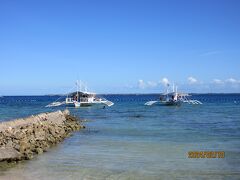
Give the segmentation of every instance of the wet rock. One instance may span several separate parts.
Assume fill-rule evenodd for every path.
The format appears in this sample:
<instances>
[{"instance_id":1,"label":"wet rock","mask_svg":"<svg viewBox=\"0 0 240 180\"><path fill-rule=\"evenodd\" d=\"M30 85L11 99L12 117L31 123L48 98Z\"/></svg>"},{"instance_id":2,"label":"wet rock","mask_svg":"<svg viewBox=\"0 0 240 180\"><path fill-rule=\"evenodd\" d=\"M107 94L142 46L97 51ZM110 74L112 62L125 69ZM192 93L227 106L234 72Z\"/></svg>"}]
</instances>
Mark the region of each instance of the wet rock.
<instances>
[{"instance_id":1,"label":"wet rock","mask_svg":"<svg viewBox=\"0 0 240 180\"><path fill-rule=\"evenodd\" d=\"M23 159L28 160L33 159L34 155L33 157L33 152L29 150L27 150L27 151L23 153Z\"/></svg>"},{"instance_id":2,"label":"wet rock","mask_svg":"<svg viewBox=\"0 0 240 180\"><path fill-rule=\"evenodd\" d=\"M42 148L36 148L35 152L38 154L42 154L43 152Z\"/></svg>"}]
</instances>

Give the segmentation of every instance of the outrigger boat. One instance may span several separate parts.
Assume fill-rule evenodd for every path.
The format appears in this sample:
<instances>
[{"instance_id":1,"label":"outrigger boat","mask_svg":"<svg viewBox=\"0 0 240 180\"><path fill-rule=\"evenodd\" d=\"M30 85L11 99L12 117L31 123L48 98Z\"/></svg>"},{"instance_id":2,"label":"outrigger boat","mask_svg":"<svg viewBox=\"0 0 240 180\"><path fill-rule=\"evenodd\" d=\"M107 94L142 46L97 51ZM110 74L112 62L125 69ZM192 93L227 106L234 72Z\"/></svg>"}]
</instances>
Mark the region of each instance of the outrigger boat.
<instances>
[{"instance_id":1,"label":"outrigger boat","mask_svg":"<svg viewBox=\"0 0 240 180\"><path fill-rule=\"evenodd\" d=\"M191 95L184 93L178 93L177 90L177 86L175 89L173 84L173 88L172 92L169 93L169 89L168 91L169 86L168 84L167 92L161 95L158 101L149 101L144 104L149 106L154 105L158 105L175 106L179 106L183 103L194 104L201 104L203 103L197 100L192 100L188 97Z\"/></svg>"},{"instance_id":2,"label":"outrigger boat","mask_svg":"<svg viewBox=\"0 0 240 180\"><path fill-rule=\"evenodd\" d=\"M82 107L98 105L106 106L110 106L114 105L114 103L104 98L97 97L96 93L94 93L88 92L86 86L84 91L82 91L82 83L79 84L78 80L76 84L77 86L77 91L66 95L68 96L66 97L65 101L61 102L56 101L46 106L47 107L51 107L64 105L69 106Z\"/></svg>"},{"instance_id":3,"label":"outrigger boat","mask_svg":"<svg viewBox=\"0 0 240 180\"><path fill-rule=\"evenodd\" d=\"M82 107L97 105L105 105L110 106L114 105L114 103L110 101L105 99L106 98L101 98L96 96L96 93L93 93L85 91L86 92L75 92L68 95L65 101L65 104L69 106Z\"/></svg>"}]
</instances>

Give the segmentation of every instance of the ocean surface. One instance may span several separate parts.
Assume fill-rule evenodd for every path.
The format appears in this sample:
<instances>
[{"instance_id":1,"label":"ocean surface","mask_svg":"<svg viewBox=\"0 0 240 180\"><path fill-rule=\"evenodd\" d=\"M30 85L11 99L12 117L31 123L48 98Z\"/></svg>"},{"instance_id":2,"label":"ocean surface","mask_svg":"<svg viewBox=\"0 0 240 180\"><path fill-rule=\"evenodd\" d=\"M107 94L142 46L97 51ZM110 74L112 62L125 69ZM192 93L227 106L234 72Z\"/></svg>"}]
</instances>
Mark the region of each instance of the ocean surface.
<instances>
[{"instance_id":1,"label":"ocean surface","mask_svg":"<svg viewBox=\"0 0 240 180\"><path fill-rule=\"evenodd\" d=\"M185 104L179 107L155 106L143 106L146 101L158 99L158 95L105 95L106 98L114 102L115 105L104 109L99 107L95 108L68 108L72 113L82 119L86 128L75 133L60 144L52 148L47 152L34 158L33 160L21 162L10 167L0 166L0 179L50 179L54 180L63 179L155 179L240 179L240 94L199 94L191 96L193 98L202 101L203 105L191 105ZM62 107L47 108L44 106L57 99L57 96L12 96L0 98L0 121L7 121L14 118L24 117L42 112L54 111L60 109L65 109ZM225 151L225 158L221 159L188 159L188 151Z\"/></svg>"}]
</instances>

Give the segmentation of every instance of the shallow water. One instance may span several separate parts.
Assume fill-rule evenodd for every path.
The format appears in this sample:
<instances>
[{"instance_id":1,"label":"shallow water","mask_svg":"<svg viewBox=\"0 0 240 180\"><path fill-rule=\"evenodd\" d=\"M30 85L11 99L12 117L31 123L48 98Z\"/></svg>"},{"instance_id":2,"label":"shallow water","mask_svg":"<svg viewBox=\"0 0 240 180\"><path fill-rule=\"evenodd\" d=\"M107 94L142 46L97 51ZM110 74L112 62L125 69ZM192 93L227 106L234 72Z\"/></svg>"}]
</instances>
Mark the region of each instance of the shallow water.
<instances>
[{"instance_id":1,"label":"shallow water","mask_svg":"<svg viewBox=\"0 0 240 180\"><path fill-rule=\"evenodd\" d=\"M115 105L109 108L80 108L82 109L70 108L69 110L74 114L85 120L85 124L87 128L78 132L55 147L51 148L48 152L38 156L32 160L19 163L14 165L10 168L0 168L0 179L202 179L206 178L211 179L239 179L240 175L239 171L240 167L240 95L221 95L196 95L192 97L204 102L204 105L184 105L180 107L176 107L154 106L150 107L142 105L147 101L156 99L157 95L111 95L105 96L110 100L115 101ZM30 96L28 97L5 97L0 99L0 119L6 121L13 118L22 117L41 112L58 110L60 108L45 108L44 106L58 97L45 96L39 97ZM225 151L225 159L189 159L187 156L188 151Z\"/></svg>"}]
</instances>

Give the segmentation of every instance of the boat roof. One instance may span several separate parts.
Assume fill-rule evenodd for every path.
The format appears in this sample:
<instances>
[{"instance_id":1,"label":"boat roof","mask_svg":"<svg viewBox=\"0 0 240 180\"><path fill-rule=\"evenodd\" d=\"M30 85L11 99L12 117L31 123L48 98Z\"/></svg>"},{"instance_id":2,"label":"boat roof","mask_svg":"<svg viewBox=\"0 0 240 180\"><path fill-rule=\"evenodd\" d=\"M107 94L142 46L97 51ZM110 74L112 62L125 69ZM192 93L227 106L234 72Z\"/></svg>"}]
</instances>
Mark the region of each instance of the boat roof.
<instances>
[{"instance_id":1,"label":"boat roof","mask_svg":"<svg viewBox=\"0 0 240 180\"><path fill-rule=\"evenodd\" d=\"M87 92L76 92L78 91L74 92L73 92L67 95L72 96L76 96L77 94L78 93L80 96L85 95L96 95L96 93Z\"/></svg>"},{"instance_id":2,"label":"boat roof","mask_svg":"<svg viewBox=\"0 0 240 180\"><path fill-rule=\"evenodd\" d=\"M177 93L179 96L191 96L187 93ZM161 95L172 95L176 93L176 92L171 92L169 93L165 93Z\"/></svg>"}]
</instances>

